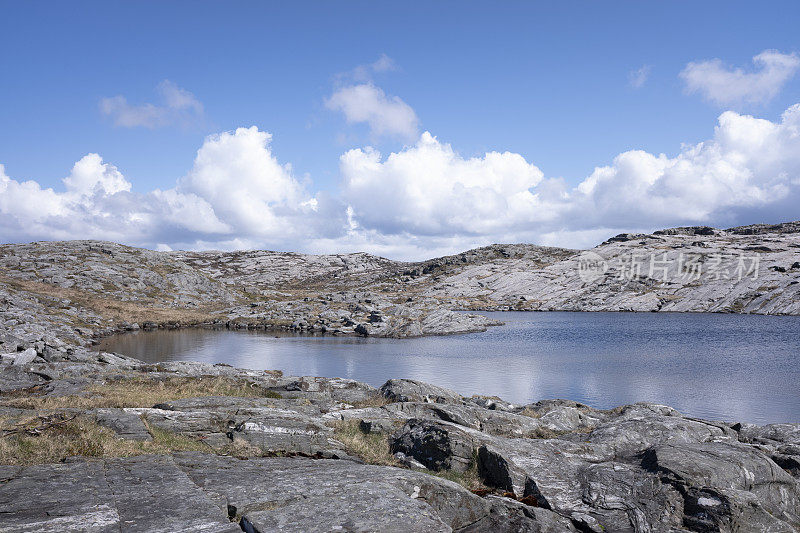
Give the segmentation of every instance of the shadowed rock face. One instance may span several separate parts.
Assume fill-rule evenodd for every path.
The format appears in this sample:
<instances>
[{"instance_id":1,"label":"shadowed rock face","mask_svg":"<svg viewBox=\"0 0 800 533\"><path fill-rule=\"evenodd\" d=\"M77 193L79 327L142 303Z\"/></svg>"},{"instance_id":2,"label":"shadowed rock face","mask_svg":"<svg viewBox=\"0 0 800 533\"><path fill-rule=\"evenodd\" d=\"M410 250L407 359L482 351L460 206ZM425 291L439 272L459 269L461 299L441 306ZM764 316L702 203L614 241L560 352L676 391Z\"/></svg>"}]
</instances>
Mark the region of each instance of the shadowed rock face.
<instances>
[{"instance_id":1,"label":"shadowed rock face","mask_svg":"<svg viewBox=\"0 0 800 533\"><path fill-rule=\"evenodd\" d=\"M79 414L116 433L119 439L145 443L158 431L201 443L205 452L123 458L71 458L60 464L0 467L0 532L23 531L330 531L595 531L599 532L706 531L796 531L800 524L800 483L795 466L800 459L800 424L758 426L691 419L666 406L640 403L604 411L566 400L547 400L524 406L482 397L465 398L434 385L408 380L390 380L380 390L351 380L289 376L190 362L148 365L127 358L76 351L75 361L33 362L9 372L5 383L17 393L0 395L0 416L10 421L58 413ZM24 373L47 376L31 398L80 397L99 382L122 386L126 380L235 379L277 397L204 396L165 401L147 407L57 408L44 410L10 407L30 381ZM385 442L387 466L368 465L337 433L337 424L355 424L376 443ZM433 474L474 475L488 488L479 495ZM267 457L237 458L219 455L243 445Z\"/></svg>"}]
</instances>

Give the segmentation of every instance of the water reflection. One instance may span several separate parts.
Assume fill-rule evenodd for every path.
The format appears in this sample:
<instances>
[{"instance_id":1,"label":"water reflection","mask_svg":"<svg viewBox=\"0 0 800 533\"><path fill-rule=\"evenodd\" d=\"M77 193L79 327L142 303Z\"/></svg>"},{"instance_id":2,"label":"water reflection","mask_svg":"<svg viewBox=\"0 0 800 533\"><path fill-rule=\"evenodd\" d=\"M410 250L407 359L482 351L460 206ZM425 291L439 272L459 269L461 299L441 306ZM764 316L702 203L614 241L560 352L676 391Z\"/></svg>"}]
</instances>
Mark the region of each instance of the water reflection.
<instances>
[{"instance_id":1,"label":"water reflection","mask_svg":"<svg viewBox=\"0 0 800 533\"><path fill-rule=\"evenodd\" d=\"M758 423L800 422L800 368L800 317L775 317L703 314L535 313L489 313L507 324L480 334L402 340L320 336L314 337L247 332L196 330L145 332L117 336L104 341L100 348L130 355L147 361L194 360L257 369L280 369L288 374L349 377L378 386L390 377L407 377L439 384L467 394L493 394L518 403L556 397L567 398L604 408L637 401L650 401L669 404L691 416Z\"/></svg>"}]
</instances>

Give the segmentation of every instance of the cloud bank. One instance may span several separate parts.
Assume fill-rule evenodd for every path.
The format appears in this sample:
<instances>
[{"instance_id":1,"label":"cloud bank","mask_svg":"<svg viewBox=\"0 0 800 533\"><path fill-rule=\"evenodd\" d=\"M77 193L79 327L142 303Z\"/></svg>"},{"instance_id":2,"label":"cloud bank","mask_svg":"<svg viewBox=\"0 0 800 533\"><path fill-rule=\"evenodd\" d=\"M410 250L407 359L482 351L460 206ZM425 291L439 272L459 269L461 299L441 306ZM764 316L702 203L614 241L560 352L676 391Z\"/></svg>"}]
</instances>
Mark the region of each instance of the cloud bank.
<instances>
[{"instance_id":1,"label":"cloud bank","mask_svg":"<svg viewBox=\"0 0 800 533\"><path fill-rule=\"evenodd\" d=\"M330 228L344 225L345 214L331 209L330 201L323 196L312 196L294 176L289 165L281 165L270 151L270 134L251 127L209 136L199 150L191 170L170 189L137 193L116 167L103 161L99 154L88 154L75 164L70 175L63 179L64 191L57 192L50 188L43 189L34 181L19 182L8 177L0 164L0 229L5 241L89 238L106 239L150 247L231 248L270 245L286 248L303 239L327 237L331 234Z\"/></svg>"},{"instance_id":2,"label":"cloud bank","mask_svg":"<svg viewBox=\"0 0 800 533\"><path fill-rule=\"evenodd\" d=\"M711 136L704 142L684 146L673 156L634 150L619 154L608 165L600 166L574 187L560 179L550 178L520 154L495 151L467 158L426 131L413 144L384 156L372 146L349 150L339 158L342 187L335 197L312 193L271 150L271 135L254 127L208 136L198 151L192 168L169 189L138 192L115 166L93 153L83 157L63 180L63 190L43 188L35 181L16 181L0 166L0 234L5 242L51 239L97 238L156 248L266 248L322 252L366 250L398 258L422 258L494 242L527 242L588 248L614 232L693 224L732 225L747 222L797 219L800 202L800 104L789 107L776 122L728 111L721 114Z\"/></svg>"}]
</instances>

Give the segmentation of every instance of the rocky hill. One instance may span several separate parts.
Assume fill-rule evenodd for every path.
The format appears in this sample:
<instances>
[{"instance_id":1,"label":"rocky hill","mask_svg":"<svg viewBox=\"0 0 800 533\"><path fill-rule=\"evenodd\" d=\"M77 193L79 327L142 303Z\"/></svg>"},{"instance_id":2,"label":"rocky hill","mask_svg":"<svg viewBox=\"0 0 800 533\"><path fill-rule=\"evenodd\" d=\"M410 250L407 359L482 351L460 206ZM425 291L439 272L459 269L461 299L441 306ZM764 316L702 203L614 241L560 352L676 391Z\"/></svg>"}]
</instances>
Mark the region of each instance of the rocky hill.
<instances>
[{"instance_id":1,"label":"rocky hill","mask_svg":"<svg viewBox=\"0 0 800 533\"><path fill-rule=\"evenodd\" d=\"M481 264L469 264L446 276L421 280L421 294L436 298L450 306L471 309L498 309L596 311L734 312L768 314L800 314L800 224L789 223L772 226L760 225L720 230L704 227L669 229L647 235L621 234L588 251L565 254L561 260L542 265L523 257L504 258Z\"/></svg>"},{"instance_id":2,"label":"rocky hill","mask_svg":"<svg viewBox=\"0 0 800 533\"><path fill-rule=\"evenodd\" d=\"M76 341L122 329L208 325L235 328L279 328L318 332L399 337L479 331L495 322L477 314L455 312L462 310L677 311L800 314L800 224L796 222L773 225L756 225L719 230L706 227L676 228L648 234L618 234L588 252L521 244L488 246L450 256L414 263L400 262L365 254L314 255L263 251L225 252L158 252L98 241L43 242L0 246L0 329L23 338L40 338L48 331Z\"/></svg>"}]
</instances>

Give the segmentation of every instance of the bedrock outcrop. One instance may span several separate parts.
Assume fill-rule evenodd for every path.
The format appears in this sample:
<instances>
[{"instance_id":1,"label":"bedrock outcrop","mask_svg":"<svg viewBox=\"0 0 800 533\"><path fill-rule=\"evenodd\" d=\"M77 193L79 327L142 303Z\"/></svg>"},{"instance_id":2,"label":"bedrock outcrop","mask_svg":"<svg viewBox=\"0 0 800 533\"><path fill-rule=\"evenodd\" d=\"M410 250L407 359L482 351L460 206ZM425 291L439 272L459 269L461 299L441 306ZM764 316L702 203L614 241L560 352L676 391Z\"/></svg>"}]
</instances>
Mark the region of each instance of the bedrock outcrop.
<instances>
[{"instance_id":1,"label":"bedrock outcrop","mask_svg":"<svg viewBox=\"0 0 800 533\"><path fill-rule=\"evenodd\" d=\"M635 404L604 411L566 400L548 400L517 406L496 398L466 396L422 382L394 378L378 389L352 380L294 376L190 362L149 365L123 356L77 350L52 363L37 355L31 362L3 367L3 391L0 397L1 451L8 464L0 467L0 531L247 531L560 532L797 531L800 526L800 424L760 426L689 418L664 405ZM109 442L42 464L25 454L73 420ZM191 393L221 382L234 391L227 395Z\"/></svg>"}]
</instances>

